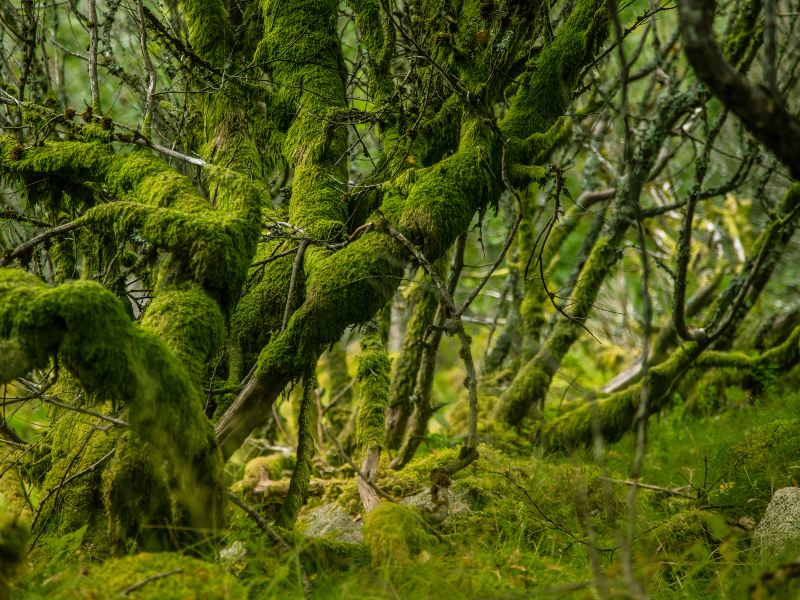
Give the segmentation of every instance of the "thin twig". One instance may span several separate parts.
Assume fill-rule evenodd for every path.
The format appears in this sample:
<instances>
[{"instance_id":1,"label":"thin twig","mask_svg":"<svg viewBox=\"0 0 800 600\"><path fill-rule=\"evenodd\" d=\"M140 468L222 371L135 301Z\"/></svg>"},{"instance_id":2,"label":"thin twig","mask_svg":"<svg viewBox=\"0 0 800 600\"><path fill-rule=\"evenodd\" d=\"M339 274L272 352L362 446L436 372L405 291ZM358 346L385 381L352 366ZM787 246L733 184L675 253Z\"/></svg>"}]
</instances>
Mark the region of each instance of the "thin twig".
<instances>
[{"instance_id":1,"label":"thin twig","mask_svg":"<svg viewBox=\"0 0 800 600\"><path fill-rule=\"evenodd\" d=\"M125 596L137 590L154 581L166 578L174 575L183 573L183 569L181 568L170 571L153 575L146 578L123 589L119 594L119 596Z\"/></svg>"}]
</instances>

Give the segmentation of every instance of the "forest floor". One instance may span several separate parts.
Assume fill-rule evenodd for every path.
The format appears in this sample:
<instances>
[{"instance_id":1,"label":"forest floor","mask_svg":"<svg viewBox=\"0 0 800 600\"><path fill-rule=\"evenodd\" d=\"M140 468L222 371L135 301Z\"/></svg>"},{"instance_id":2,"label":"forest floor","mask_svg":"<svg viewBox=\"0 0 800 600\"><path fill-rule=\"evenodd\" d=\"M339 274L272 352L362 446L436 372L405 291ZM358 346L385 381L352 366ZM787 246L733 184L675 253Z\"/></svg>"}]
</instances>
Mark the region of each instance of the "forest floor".
<instances>
[{"instance_id":1,"label":"forest floor","mask_svg":"<svg viewBox=\"0 0 800 600\"><path fill-rule=\"evenodd\" d=\"M800 475L800 419L800 396L791 384L776 382L757 395L735 386L721 388L721 395L677 406L663 417L651 419L641 486L634 490L627 475L636 443L632 434L601 452L585 450L565 455L540 455L524 434L493 434L479 448L479 459L430 497L430 472L454 457L458 447L423 447L414 462L398 473L383 467L378 485L389 499L363 518L352 470L335 470L318 461L308 505L297 529L309 533L279 532L280 542L269 536L252 517L230 504L230 526L225 536L193 558L174 554L141 554L99 562L79 533L41 543L11 598L145 599L182 598L556 598L635 597L637 584L648 598L737 598L798 597L797 579L776 584L786 572L778 567L795 556L763 556L750 544L753 531L775 489L796 485ZM232 463L233 489L268 519L285 490L292 457L278 453Z\"/></svg>"}]
</instances>

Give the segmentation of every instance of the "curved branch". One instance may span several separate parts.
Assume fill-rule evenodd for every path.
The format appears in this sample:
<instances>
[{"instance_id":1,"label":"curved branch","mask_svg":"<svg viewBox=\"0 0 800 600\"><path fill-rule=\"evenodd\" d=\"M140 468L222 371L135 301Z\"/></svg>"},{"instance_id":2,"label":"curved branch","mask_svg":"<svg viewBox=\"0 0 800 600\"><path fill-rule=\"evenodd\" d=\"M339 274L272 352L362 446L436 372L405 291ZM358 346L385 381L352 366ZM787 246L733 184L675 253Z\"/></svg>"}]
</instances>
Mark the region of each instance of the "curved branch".
<instances>
[{"instance_id":1,"label":"curved branch","mask_svg":"<svg viewBox=\"0 0 800 600\"><path fill-rule=\"evenodd\" d=\"M726 59L716 44L712 25L715 9L715 0L681 0L679 4L680 26L686 55L697 75L732 112L737 115L754 136L778 157L790 171L793 178L800 179L800 155L797 151L797 141L800 137L800 120L787 110L785 100L765 87L751 85Z\"/></svg>"}]
</instances>

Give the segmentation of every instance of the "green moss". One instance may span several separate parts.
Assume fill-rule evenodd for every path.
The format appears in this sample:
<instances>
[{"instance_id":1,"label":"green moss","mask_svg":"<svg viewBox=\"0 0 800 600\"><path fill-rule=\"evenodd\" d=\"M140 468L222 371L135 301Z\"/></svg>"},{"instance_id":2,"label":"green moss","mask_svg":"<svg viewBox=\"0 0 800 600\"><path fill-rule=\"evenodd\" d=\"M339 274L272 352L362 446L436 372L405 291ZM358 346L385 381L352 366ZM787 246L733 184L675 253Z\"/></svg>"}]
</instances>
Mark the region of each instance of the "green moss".
<instances>
[{"instance_id":1,"label":"green moss","mask_svg":"<svg viewBox=\"0 0 800 600\"><path fill-rule=\"evenodd\" d=\"M0 600L7 600L10 596L10 588L24 566L27 554L27 548L29 533L27 527L14 516L0 509Z\"/></svg>"},{"instance_id":2,"label":"green moss","mask_svg":"<svg viewBox=\"0 0 800 600\"><path fill-rule=\"evenodd\" d=\"M539 432L539 440L545 447L557 449L591 445L597 431L607 443L618 441L631 427L641 399L641 382L620 391L584 404L572 411L543 424ZM651 415L660 410L670 401L673 388L702 351L702 347L695 343L688 343L678 349L664 362L650 369L649 396L649 407Z\"/></svg>"},{"instance_id":3,"label":"green moss","mask_svg":"<svg viewBox=\"0 0 800 600\"><path fill-rule=\"evenodd\" d=\"M380 449L383 445L385 420L389 388L389 375L391 362L388 356L378 327L374 321L367 325L361 341L361 352L359 356L357 378L360 384L360 398L356 423L356 437L359 445L363 450Z\"/></svg>"},{"instance_id":4,"label":"green moss","mask_svg":"<svg viewBox=\"0 0 800 600\"><path fill-rule=\"evenodd\" d=\"M315 372L309 368L304 378L303 391L298 418L298 440L296 454L296 460L291 479L288 492L276 520L277 525L286 528L292 528L295 522L300 510L306 501L312 472L312 462L315 452L315 446L313 426L316 409L316 379Z\"/></svg>"},{"instance_id":5,"label":"green moss","mask_svg":"<svg viewBox=\"0 0 800 600\"><path fill-rule=\"evenodd\" d=\"M800 420L782 419L748 432L742 441L722 451L714 462L716 477L711 481L719 481L709 492L709 501L724 507L725 513L735 517L750 516L757 520L761 518L774 490L793 485L800 477L800 469L797 464L796 458L800 449Z\"/></svg>"},{"instance_id":6,"label":"green moss","mask_svg":"<svg viewBox=\"0 0 800 600\"><path fill-rule=\"evenodd\" d=\"M78 600L103 600L118 595L134 586L138 586L124 595L132 600L185 600L189 599L226 600L244 600L248 597L246 591L233 576L224 572L220 567L197 559L170 553L142 553L134 556L106 561L102 565L89 568L88 573L72 577L66 582L57 586L61 595Z\"/></svg>"},{"instance_id":7,"label":"green moss","mask_svg":"<svg viewBox=\"0 0 800 600\"><path fill-rule=\"evenodd\" d=\"M20 342L14 339L0 339L0 384L8 383L20 376L24 375L30 368L28 358Z\"/></svg>"},{"instance_id":8,"label":"green moss","mask_svg":"<svg viewBox=\"0 0 800 600\"><path fill-rule=\"evenodd\" d=\"M426 332L433 322L438 303L435 290L429 276L422 274L418 282L414 283L407 297L407 304L411 308L400 352L394 363L388 401L388 410L386 418L386 446L391 449L397 449L401 442L411 410L411 400L422 358Z\"/></svg>"},{"instance_id":9,"label":"green moss","mask_svg":"<svg viewBox=\"0 0 800 600\"><path fill-rule=\"evenodd\" d=\"M6 514L16 517L26 523L30 523L31 515L30 505L28 504L27 491L23 486L23 481L19 469L5 467L2 475L0 475L0 514Z\"/></svg>"},{"instance_id":10,"label":"green moss","mask_svg":"<svg viewBox=\"0 0 800 600\"><path fill-rule=\"evenodd\" d=\"M148 444L152 462L165 462L170 496L175 508L172 518L176 524L192 525L200 530L213 529L221 523L222 491L222 460L211 428L202 412L202 401L186 370L177 357L150 333L134 326L128 319L117 298L97 284L84 281L73 282L50 288L45 286L33 275L13 269L1 269L0 274L0 336L19 338L33 366L45 366L50 356L59 354L63 365L76 377L87 391L100 393L99 400L109 399L124 404L128 410L128 420L134 433ZM127 489L130 498L151 494L153 489ZM115 506L106 506L112 517ZM115 463L124 459L116 455Z\"/></svg>"},{"instance_id":11,"label":"green moss","mask_svg":"<svg viewBox=\"0 0 800 600\"><path fill-rule=\"evenodd\" d=\"M196 385L200 384L209 360L213 359L222 343L225 329L223 316L216 302L195 285L188 285L181 288L161 291L148 305L140 323L141 327L158 336L182 361L189 371Z\"/></svg>"},{"instance_id":12,"label":"green moss","mask_svg":"<svg viewBox=\"0 0 800 600\"><path fill-rule=\"evenodd\" d=\"M10 152L9 142L4 139L0 149L0 162L12 172L29 177L35 175L105 182L121 201L102 204L89 209L77 220L80 225L118 235L124 239L133 231L152 244L173 254L173 264L168 265L170 282L190 280L198 283L219 302L224 311L228 311L238 298L257 241L261 199L258 191L245 177L227 170L211 166L205 168L214 194L214 205L197 193L190 180L143 150L129 155L114 155L103 145L74 142L58 142L30 149L18 160L10 160L5 152Z\"/></svg>"},{"instance_id":13,"label":"green moss","mask_svg":"<svg viewBox=\"0 0 800 600\"><path fill-rule=\"evenodd\" d=\"M707 546L713 547L719 544L728 528L724 524L724 519L718 515L706 511L695 509L688 509L678 513L659 525L652 534L657 547L657 552L669 556L680 555L696 544L701 544L705 554Z\"/></svg>"},{"instance_id":14,"label":"green moss","mask_svg":"<svg viewBox=\"0 0 800 600\"><path fill-rule=\"evenodd\" d=\"M373 101L379 100L391 90L391 78L390 67L394 52L395 33L390 15L384 12L378 0L349 0L348 4L352 9L355 16L355 22L365 49L370 70L370 90Z\"/></svg>"},{"instance_id":15,"label":"green moss","mask_svg":"<svg viewBox=\"0 0 800 600\"><path fill-rule=\"evenodd\" d=\"M98 430L97 420L75 413L61 413L56 420L51 435L50 467L42 483L34 530L35 535L62 536L87 525L85 539L87 552L92 555L103 556L107 553L106 528L101 491L102 467L92 470L64 484L69 477L88 469L106 456L115 447L118 431L113 429L106 431ZM109 412L110 406L102 406L100 412Z\"/></svg>"},{"instance_id":16,"label":"green moss","mask_svg":"<svg viewBox=\"0 0 800 600\"><path fill-rule=\"evenodd\" d=\"M431 472L436 471L441 471L457 459L460 450L453 448L438 450L422 456L416 457L399 471L395 471L389 468L387 458L383 457L379 466L376 482L379 487L394 498L399 499L418 493L431 485ZM340 486L334 486L326 491L325 501L335 501L353 514L358 513L362 507L355 479Z\"/></svg>"},{"instance_id":17,"label":"green moss","mask_svg":"<svg viewBox=\"0 0 800 600\"><path fill-rule=\"evenodd\" d=\"M415 509L392 503L383 503L365 515L363 532L365 543L369 549L373 565L380 567L392 566L401 567L407 563L427 546L432 545L434 539L427 531L422 517Z\"/></svg>"},{"instance_id":18,"label":"green moss","mask_svg":"<svg viewBox=\"0 0 800 600\"><path fill-rule=\"evenodd\" d=\"M742 531L728 525L724 517L712 512L692 508L679 512L658 525L647 537L642 551L658 557L658 581L661 586L665 585L679 589L684 587L684 582L689 582L690 586L697 585L701 582L709 582L716 587L717 581L727 579L728 571L741 559L738 553L741 548Z\"/></svg>"},{"instance_id":19,"label":"green moss","mask_svg":"<svg viewBox=\"0 0 800 600\"><path fill-rule=\"evenodd\" d=\"M181 4L189 26L189 42L193 50L200 56L221 67L230 59L233 34L231 22L223 0L184 0Z\"/></svg>"},{"instance_id":20,"label":"green moss","mask_svg":"<svg viewBox=\"0 0 800 600\"><path fill-rule=\"evenodd\" d=\"M289 215L292 224L302 229L312 238L333 241L344 232L346 213L345 185L347 180L347 128L328 118L338 109L347 109L344 86L345 75L336 25L338 2L331 0L296 0L290 3L273 0L261 0L265 29L255 59L263 62L278 91L277 103L290 107L292 120L285 139L283 151L285 159L294 169ZM284 42L292 39L292 60L286 60ZM309 258L313 262L316 251L312 249Z\"/></svg>"},{"instance_id":21,"label":"green moss","mask_svg":"<svg viewBox=\"0 0 800 600\"><path fill-rule=\"evenodd\" d=\"M295 464L295 458L280 453L267 456L260 456L251 460L245 465L243 477L233 488L237 491L248 491L253 489L262 479L267 479L275 481L280 480L283 476L285 471L293 469Z\"/></svg>"},{"instance_id":22,"label":"green moss","mask_svg":"<svg viewBox=\"0 0 800 600\"><path fill-rule=\"evenodd\" d=\"M230 342L237 355L232 358L230 368L234 383L238 384L252 367L261 351L275 334L280 330L292 272L293 256L288 256L270 263L265 270L251 273L252 283L247 286L231 317L230 332ZM254 259L263 260L274 248L262 243Z\"/></svg>"},{"instance_id":23,"label":"green moss","mask_svg":"<svg viewBox=\"0 0 800 600\"><path fill-rule=\"evenodd\" d=\"M607 36L607 18L602 0L584 0L577 3L570 15L553 40L544 47L536 65L536 69L516 94L509 112L500 125L504 134L520 140L526 139L533 134L545 132L563 115L570 104L578 78L584 67L592 58Z\"/></svg>"},{"instance_id":24,"label":"green moss","mask_svg":"<svg viewBox=\"0 0 800 600\"><path fill-rule=\"evenodd\" d=\"M351 377L349 373L347 361L347 350L344 341L338 341L328 348L323 357L328 382L327 387L327 404L324 417L331 423L334 432L341 432L346 424L352 411L352 402L353 394Z\"/></svg>"}]
</instances>

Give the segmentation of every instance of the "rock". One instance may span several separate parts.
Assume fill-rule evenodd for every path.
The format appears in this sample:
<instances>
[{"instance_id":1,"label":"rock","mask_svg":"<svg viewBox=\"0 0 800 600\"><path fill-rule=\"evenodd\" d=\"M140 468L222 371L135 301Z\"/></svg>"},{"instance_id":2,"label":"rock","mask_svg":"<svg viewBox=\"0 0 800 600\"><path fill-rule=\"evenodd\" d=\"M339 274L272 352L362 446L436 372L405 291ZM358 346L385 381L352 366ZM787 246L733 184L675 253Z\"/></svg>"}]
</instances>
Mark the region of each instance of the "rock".
<instances>
[{"instance_id":1,"label":"rock","mask_svg":"<svg viewBox=\"0 0 800 600\"><path fill-rule=\"evenodd\" d=\"M787 553L800 553L800 488L794 487L786 487L776 491L769 503L763 518L755 528L752 545L754 550L763 556L781 556Z\"/></svg>"},{"instance_id":2,"label":"rock","mask_svg":"<svg viewBox=\"0 0 800 600\"><path fill-rule=\"evenodd\" d=\"M465 493L453 488L439 490L439 500L435 505L433 501L430 486L419 493L402 499L400 503L404 505L417 507L435 521L440 522L450 517L462 514L468 514L471 510Z\"/></svg>"},{"instance_id":3,"label":"rock","mask_svg":"<svg viewBox=\"0 0 800 600\"><path fill-rule=\"evenodd\" d=\"M219 557L222 562L232 563L243 560L246 556L247 552L244 543L238 540L236 540L229 546L220 551Z\"/></svg>"},{"instance_id":4,"label":"rock","mask_svg":"<svg viewBox=\"0 0 800 600\"><path fill-rule=\"evenodd\" d=\"M305 528L303 533L308 537L328 537L344 543L361 544L364 540L360 521L356 522L353 517L340 505L336 502L331 502L315 509L303 517L301 521Z\"/></svg>"}]
</instances>

